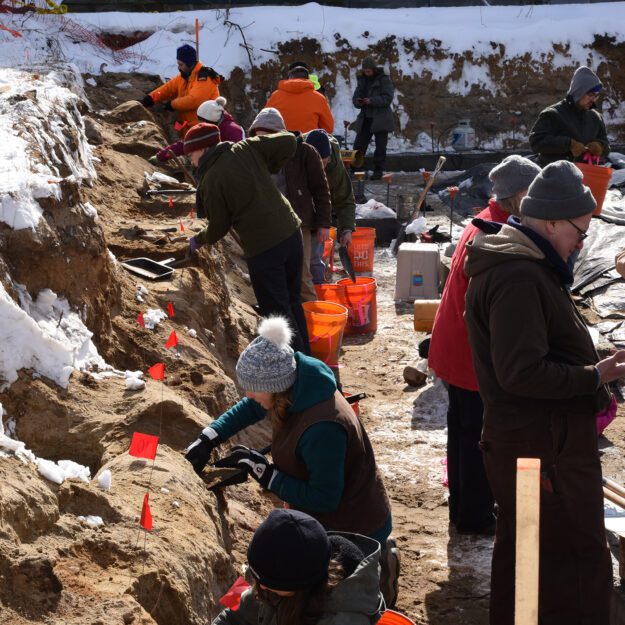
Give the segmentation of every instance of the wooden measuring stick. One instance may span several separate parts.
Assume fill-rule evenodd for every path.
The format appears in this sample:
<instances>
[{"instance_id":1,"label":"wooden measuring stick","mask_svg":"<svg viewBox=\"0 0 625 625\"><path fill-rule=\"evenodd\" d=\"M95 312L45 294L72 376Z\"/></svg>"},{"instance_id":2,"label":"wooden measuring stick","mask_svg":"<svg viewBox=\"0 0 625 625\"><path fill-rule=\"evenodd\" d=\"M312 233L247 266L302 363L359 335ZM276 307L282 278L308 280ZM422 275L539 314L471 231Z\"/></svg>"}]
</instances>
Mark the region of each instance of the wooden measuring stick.
<instances>
[{"instance_id":1,"label":"wooden measuring stick","mask_svg":"<svg viewBox=\"0 0 625 625\"><path fill-rule=\"evenodd\" d=\"M516 546L515 569L515 625L538 625L539 560L540 481L540 459L530 458L517 458L516 506Z\"/></svg>"}]
</instances>

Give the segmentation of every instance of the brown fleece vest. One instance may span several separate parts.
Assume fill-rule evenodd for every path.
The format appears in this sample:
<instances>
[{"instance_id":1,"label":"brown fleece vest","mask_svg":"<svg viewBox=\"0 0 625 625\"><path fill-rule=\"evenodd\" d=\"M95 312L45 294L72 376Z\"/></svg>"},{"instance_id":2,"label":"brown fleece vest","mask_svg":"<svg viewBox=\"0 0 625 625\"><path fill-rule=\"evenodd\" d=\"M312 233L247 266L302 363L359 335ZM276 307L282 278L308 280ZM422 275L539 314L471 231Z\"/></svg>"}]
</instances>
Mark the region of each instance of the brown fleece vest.
<instances>
[{"instance_id":1,"label":"brown fleece vest","mask_svg":"<svg viewBox=\"0 0 625 625\"><path fill-rule=\"evenodd\" d=\"M304 411L292 414L284 427L274 432L272 442L272 456L277 467L283 472L300 480L309 480L307 466L296 455L296 449L300 438L309 427L317 423L330 421L340 424L347 433L347 445L344 472L344 490L338 509L331 513L321 514L308 510L302 510L320 521L328 530L343 531L369 535L383 527L390 513L389 501L380 475L377 468L372 447L367 435L360 421L342 395L337 391L332 398L314 405Z\"/></svg>"}]
</instances>

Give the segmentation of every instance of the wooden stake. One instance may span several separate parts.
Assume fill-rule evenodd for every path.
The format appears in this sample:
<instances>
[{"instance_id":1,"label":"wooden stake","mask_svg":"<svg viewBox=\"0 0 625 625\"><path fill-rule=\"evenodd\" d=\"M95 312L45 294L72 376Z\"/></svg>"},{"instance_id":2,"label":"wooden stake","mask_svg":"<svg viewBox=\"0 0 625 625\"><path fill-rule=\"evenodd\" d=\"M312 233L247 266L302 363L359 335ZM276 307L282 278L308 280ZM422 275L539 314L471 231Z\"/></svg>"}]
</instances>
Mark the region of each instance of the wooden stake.
<instances>
[{"instance_id":1,"label":"wooden stake","mask_svg":"<svg viewBox=\"0 0 625 625\"><path fill-rule=\"evenodd\" d=\"M195 26L196 46L196 56L199 62L200 59L199 48L199 21L197 17L195 20Z\"/></svg>"},{"instance_id":2,"label":"wooden stake","mask_svg":"<svg viewBox=\"0 0 625 625\"><path fill-rule=\"evenodd\" d=\"M538 625L539 561L540 480L540 459L530 458L517 458L516 508L516 554L515 577L515 625Z\"/></svg>"}]
</instances>

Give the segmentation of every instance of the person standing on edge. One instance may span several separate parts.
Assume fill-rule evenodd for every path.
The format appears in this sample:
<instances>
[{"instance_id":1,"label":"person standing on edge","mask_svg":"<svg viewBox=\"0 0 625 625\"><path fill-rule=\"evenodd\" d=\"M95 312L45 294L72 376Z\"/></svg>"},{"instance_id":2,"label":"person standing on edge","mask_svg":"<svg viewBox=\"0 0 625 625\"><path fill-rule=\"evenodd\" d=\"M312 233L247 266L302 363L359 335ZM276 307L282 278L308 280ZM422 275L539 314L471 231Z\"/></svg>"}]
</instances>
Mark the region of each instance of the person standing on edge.
<instances>
[{"instance_id":1,"label":"person standing on edge","mask_svg":"<svg viewBox=\"0 0 625 625\"><path fill-rule=\"evenodd\" d=\"M388 138L389 132L393 132L395 126L393 114L390 108L394 97L394 87L389 77L384 72L384 67L378 67L373 57L366 57L362 64L362 71L357 78L357 85L353 95L353 105L360 110L357 118L350 128L357 133L354 143L353 148L365 157L371 138L375 137L374 171L370 179L375 180L381 179L384 171Z\"/></svg>"},{"instance_id":2,"label":"person standing on edge","mask_svg":"<svg viewBox=\"0 0 625 625\"><path fill-rule=\"evenodd\" d=\"M362 423L339 391L332 370L318 359L293 351L289 346L290 330L284 318L274 317L260 321L258 335L241 354L236 366L237 379L247 396L201 431L198 438L189 446L185 457L200 475L209 459L211 452L238 432L268 416L271 421L273 463L258 451L239 446L224 460L217 462L216 466L242 468L265 489L269 490L292 508L300 510L316 518L326 529L362 534L378 541L383 546L382 569L382 592L391 603L397 592L398 564L394 541L388 538L393 527L389 501L370 441Z\"/></svg>"},{"instance_id":3,"label":"person standing on edge","mask_svg":"<svg viewBox=\"0 0 625 625\"><path fill-rule=\"evenodd\" d=\"M334 120L327 101L325 97L317 91L309 77L309 71L307 65L302 62L294 62L289 67L288 78L279 82L277 90L272 93L264 108L275 108L279 110L284 120L286 127L291 131L297 131L304 133L314 129L321 128L332 134L334 127Z\"/></svg>"},{"instance_id":4,"label":"person standing on edge","mask_svg":"<svg viewBox=\"0 0 625 625\"><path fill-rule=\"evenodd\" d=\"M464 317L465 309L465 297L469 281L464 271L467 245L480 230L470 223L465 228L452 258L451 268L435 318L429 347L428 364L447 385L449 404L447 416L447 464L449 487L449 515L451 524L461 533L489 533L494 530L494 501L486 475L479 445L483 423L483 405L473 365ZM476 217L485 221L506 223L510 215L520 216L520 202L541 168L522 156L511 155L491 170L489 177L493 184L494 199Z\"/></svg>"},{"instance_id":5,"label":"person standing on edge","mask_svg":"<svg viewBox=\"0 0 625 625\"><path fill-rule=\"evenodd\" d=\"M540 114L530 133L530 144L533 151L539 155L539 164L544 165L559 160L582 161L587 152L596 157L607 156L610 150L605 124L601 114L596 109L596 103L603 88L602 83L594 72L587 67L581 66L575 72L565 99L543 110Z\"/></svg>"},{"instance_id":6,"label":"person standing on edge","mask_svg":"<svg viewBox=\"0 0 625 625\"><path fill-rule=\"evenodd\" d=\"M322 159L329 188L332 207L333 217L336 221L339 241L339 245L347 247L351 244L353 231L355 231L355 201L351 180L342 160L338 141L322 130L315 130L305 134L305 141L317 149ZM321 259L323 254L323 244L313 242L311 253L311 272L314 285L326 282L325 277L326 268Z\"/></svg>"},{"instance_id":7,"label":"person standing on edge","mask_svg":"<svg viewBox=\"0 0 625 625\"><path fill-rule=\"evenodd\" d=\"M303 137L299 132L295 131L297 146L295 154L273 178L276 185L280 191L288 200L302 222L302 231L304 250L302 273L302 301L316 301L318 297L314 288L310 270L311 246L322 244L328 239L332 216L330 193L321 157L314 147L304 142ZM249 136L261 136L286 130L283 118L277 109L269 108L259 112L249 129Z\"/></svg>"},{"instance_id":8,"label":"person standing on edge","mask_svg":"<svg viewBox=\"0 0 625 625\"><path fill-rule=\"evenodd\" d=\"M256 296L261 315L279 314L289 319L293 326L293 348L306 354L310 353L308 334L300 297L303 248L300 221L288 201L278 190L270 174L277 173L294 154L296 149L296 139L290 132L248 139L238 143L220 142L219 128L212 124L202 123L193 127L185 136L184 151L197 171L197 205L208 217L208 227L188 240L191 255L204 245L212 245L226 235L232 226L240 238L254 292Z\"/></svg>"},{"instance_id":9,"label":"person standing on edge","mask_svg":"<svg viewBox=\"0 0 625 625\"><path fill-rule=\"evenodd\" d=\"M491 576L490 619L491 625L513 625L515 597L515 498L516 462L519 457L541 459L540 502L540 535L539 622L546 625L609 624L612 589L612 564L605 533L601 466L597 443L597 420L617 408L607 384L625 376L625 350L600 361L584 320L566 289L573 279L566 262L574 250L581 250L596 203L578 168L569 161L557 161L546 166L534 180L521 204L521 221L512 216L505 225L474 220L481 231L468 246L465 270L470 279L466 297L465 316L476 375L484 405L484 425L481 444L488 479L498 507Z\"/></svg>"},{"instance_id":10,"label":"person standing on edge","mask_svg":"<svg viewBox=\"0 0 625 625\"><path fill-rule=\"evenodd\" d=\"M204 66L198 61L195 49L189 45L185 44L177 49L177 62L180 75L174 78L145 96L141 102L147 109L158 103L165 103L165 109L178 112L178 124L176 128L182 138L190 128L198 122L196 111L205 100L214 100L219 97L219 84L224 78L211 68Z\"/></svg>"}]
</instances>

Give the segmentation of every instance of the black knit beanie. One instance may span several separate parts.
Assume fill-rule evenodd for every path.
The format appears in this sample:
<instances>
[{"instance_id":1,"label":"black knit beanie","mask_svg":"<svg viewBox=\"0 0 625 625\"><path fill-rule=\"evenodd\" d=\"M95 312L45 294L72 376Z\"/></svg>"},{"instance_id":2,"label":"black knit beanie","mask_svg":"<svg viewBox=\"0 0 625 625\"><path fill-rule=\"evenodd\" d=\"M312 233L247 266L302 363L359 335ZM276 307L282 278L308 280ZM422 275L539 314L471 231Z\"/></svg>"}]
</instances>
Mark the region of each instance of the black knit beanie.
<instances>
[{"instance_id":1,"label":"black knit beanie","mask_svg":"<svg viewBox=\"0 0 625 625\"><path fill-rule=\"evenodd\" d=\"M543 220L562 220L571 219L592 213L596 207L596 202L589 188L583 184L583 177L579 168L569 161L560 160L547 165L534 180L529 187L527 196L521 201L521 214Z\"/></svg>"},{"instance_id":2,"label":"black knit beanie","mask_svg":"<svg viewBox=\"0 0 625 625\"><path fill-rule=\"evenodd\" d=\"M257 529L248 547L247 558L252 573L262 585L272 590L295 591L308 588L324 580L327 576L331 553L330 541L324 528L319 522L303 512L287 509L275 509Z\"/></svg>"},{"instance_id":3,"label":"black knit beanie","mask_svg":"<svg viewBox=\"0 0 625 625\"><path fill-rule=\"evenodd\" d=\"M329 137L325 130L321 129L316 129L309 132L306 137L305 142L310 145L316 148L321 158L328 158L331 154L332 150Z\"/></svg>"}]
</instances>

